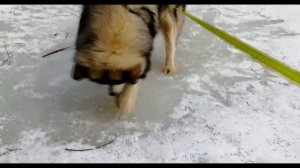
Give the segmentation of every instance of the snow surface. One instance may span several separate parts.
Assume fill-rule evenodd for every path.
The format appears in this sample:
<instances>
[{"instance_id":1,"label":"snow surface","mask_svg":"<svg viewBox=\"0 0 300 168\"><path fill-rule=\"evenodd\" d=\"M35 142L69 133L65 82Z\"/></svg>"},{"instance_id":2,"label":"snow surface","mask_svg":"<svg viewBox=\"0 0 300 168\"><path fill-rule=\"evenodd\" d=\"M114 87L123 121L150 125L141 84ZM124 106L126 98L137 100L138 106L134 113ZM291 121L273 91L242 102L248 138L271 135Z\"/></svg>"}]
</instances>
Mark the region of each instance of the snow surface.
<instances>
[{"instance_id":1,"label":"snow surface","mask_svg":"<svg viewBox=\"0 0 300 168\"><path fill-rule=\"evenodd\" d=\"M90 162L127 163L134 162L167 163L190 162L196 163L229 162L241 163L258 162L300 162L300 89L257 63L191 21L187 19L178 47L176 60L179 72L171 76L161 73L164 60L164 48L161 36L157 37L152 57L153 67L147 78L140 86L136 110L127 119L120 121L113 120L116 112L112 99L107 93L107 88L87 81L77 82L70 78L74 50L68 50L43 58L41 56L56 49L73 45L76 35L81 8L77 5L0 5L0 163L19 163L38 162L49 163ZM300 5L188 5L189 12L230 33L299 70L300 64L300 19ZM78 149L93 148L111 141L113 142L98 149L86 151L65 151L66 148Z\"/></svg>"}]
</instances>

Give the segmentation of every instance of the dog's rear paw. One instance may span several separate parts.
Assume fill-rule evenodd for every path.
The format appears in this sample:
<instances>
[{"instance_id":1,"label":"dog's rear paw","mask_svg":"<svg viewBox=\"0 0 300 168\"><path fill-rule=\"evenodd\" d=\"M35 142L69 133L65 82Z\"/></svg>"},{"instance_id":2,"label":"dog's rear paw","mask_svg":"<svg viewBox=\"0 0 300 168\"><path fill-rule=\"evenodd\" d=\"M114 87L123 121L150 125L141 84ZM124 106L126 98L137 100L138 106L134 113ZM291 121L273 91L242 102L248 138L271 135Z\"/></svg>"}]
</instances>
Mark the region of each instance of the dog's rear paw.
<instances>
[{"instance_id":1,"label":"dog's rear paw","mask_svg":"<svg viewBox=\"0 0 300 168\"><path fill-rule=\"evenodd\" d=\"M172 74L176 72L176 69L174 65L165 65L164 69L163 67L163 72L166 74Z\"/></svg>"}]
</instances>

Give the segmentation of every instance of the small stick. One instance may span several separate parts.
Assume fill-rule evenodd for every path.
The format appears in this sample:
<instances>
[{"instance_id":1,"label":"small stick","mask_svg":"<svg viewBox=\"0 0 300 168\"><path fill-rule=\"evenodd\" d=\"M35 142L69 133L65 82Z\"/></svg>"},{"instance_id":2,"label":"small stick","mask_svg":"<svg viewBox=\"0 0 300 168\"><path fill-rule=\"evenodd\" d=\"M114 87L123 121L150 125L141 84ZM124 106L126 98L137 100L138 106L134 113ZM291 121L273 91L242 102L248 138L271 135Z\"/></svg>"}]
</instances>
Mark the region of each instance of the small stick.
<instances>
[{"instance_id":1,"label":"small stick","mask_svg":"<svg viewBox=\"0 0 300 168\"><path fill-rule=\"evenodd\" d=\"M11 59L9 58L12 58L13 55L9 56L11 57L5 59L2 63L1 66L2 66L7 62Z\"/></svg>"},{"instance_id":2,"label":"small stick","mask_svg":"<svg viewBox=\"0 0 300 168\"><path fill-rule=\"evenodd\" d=\"M9 66L10 64L10 57L6 47L6 43L4 41L4 46L8 59L7 57L8 61ZM7 62L7 61L6 60L6 62ZM2 65L3 65L3 64L2 63Z\"/></svg>"},{"instance_id":3,"label":"small stick","mask_svg":"<svg viewBox=\"0 0 300 168\"><path fill-rule=\"evenodd\" d=\"M68 32L65 37L65 40L68 36L69 32Z\"/></svg>"},{"instance_id":4,"label":"small stick","mask_svg":"<svg viewBox=\"0 0 300 168\"><path fill-rule=\"evenodd\" d=\"M112 140L108 142L99 146L98 146L95 148L80 149L75 149L65 148L66 151L87 151L101 148L114 142L116 140Z\"/></svg>"},{"instance_id":5,"label":"small stick","mask_svg":"<svg viewBox=\"0 0 300 168\"><path fill-rule=\"evenodd\" d=\"M7 59L6 59L2 62L1 66L2 66L9 60Z\"/></svg>"},{"instance_id":6,"label":"small stick","mask_svg":"<svg viewBox=\"0 0 300 168\"><path fill-rule=\"evenodd\" d=\"M21 150L18 148L12 149L6 148L7 151L4 152L0 154L0 156L2 156L14 151Z\"/></svg>"},{"instance_id":7,"label":"small stick","mask_svg":"<svg viewBox=\"0 0 300 168\"><path fill-rule=\"evenodd\" d=\"M73 46L69 46L69 47L62 48L54 51L42 56L42 57L46 57L55 53L68 49L72 47Z\"/></svg>"},{"instance_id":8,"label":"small stick","mask_svg":"<svg viewBox=\"0 0 300 168\"><path fill-rule=\"evenodd\" d=\"M112 140L108 142L97 147L95 148L97 149L101 148L110 144L114 142L115 140L116 139Z\"/></svg>"},{"instance_id":9,"label":"small stick","mask_svg":"<svg viewBox=\"0 0 300 168\"><path fill-rule=\"evenodd\" d=\"M65 148L66 151L85 151L94 150L94 148L84 149L73 149Z\"/></svg>"}]
</instances>

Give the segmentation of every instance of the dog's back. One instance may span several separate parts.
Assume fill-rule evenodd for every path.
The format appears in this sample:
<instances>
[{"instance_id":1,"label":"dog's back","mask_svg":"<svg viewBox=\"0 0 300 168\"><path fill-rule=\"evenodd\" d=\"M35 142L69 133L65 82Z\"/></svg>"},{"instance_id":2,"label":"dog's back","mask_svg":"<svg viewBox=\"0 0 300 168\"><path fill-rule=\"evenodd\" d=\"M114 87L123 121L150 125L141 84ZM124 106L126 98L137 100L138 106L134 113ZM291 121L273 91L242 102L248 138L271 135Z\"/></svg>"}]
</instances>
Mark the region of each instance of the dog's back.
<instances>
[{"instance_id":1,"label":"dog's back","mask_svg":"<svg viewBox=\"0 0 300 168\"><path fill-rule=\"evenodd\" d=\"M145 26L142 20L133 14L129 12L121 5L96 5L92 6L85 6L82 15L85 16L80 22L80 26L78 32L77 49L83 49L86 47L90 50L100 50L108 52L116 53L124 55L129 53L127 52L141 52L149 50L151 46L151 36L148 32L147 26Z\"/></svg>"}]
</instances>

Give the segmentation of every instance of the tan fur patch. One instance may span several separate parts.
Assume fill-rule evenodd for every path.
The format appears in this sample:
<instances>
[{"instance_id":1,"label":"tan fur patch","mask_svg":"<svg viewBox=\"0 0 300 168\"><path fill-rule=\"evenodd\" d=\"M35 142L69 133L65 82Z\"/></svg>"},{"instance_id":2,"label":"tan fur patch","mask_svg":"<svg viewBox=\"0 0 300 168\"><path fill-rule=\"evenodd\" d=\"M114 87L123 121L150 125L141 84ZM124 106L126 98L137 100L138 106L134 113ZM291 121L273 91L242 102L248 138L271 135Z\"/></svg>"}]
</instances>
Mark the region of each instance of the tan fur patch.
<instances>
[{"instance_id":1,"label":"tan fur patch","mask_svg":"<svg viewBox=\"0 0 300 168\"><path fill-rule=\"evenodd\" d=\"M127 69L131 68L136 65L141 65L143 70L146 64L145 60L142 56L142 54L147 52L152 45L150 42L150 35L147 34L148 30L141 19L129 13L125 8L120 5L100 5L94 8L93 7L92 17L94 21L90 23L89 31L93 31L96 36L95 39L96 41L91 45L86 48L81 50L77 55L77 60L80 65L98 69Z\"/></svg>"}]
</instances>

